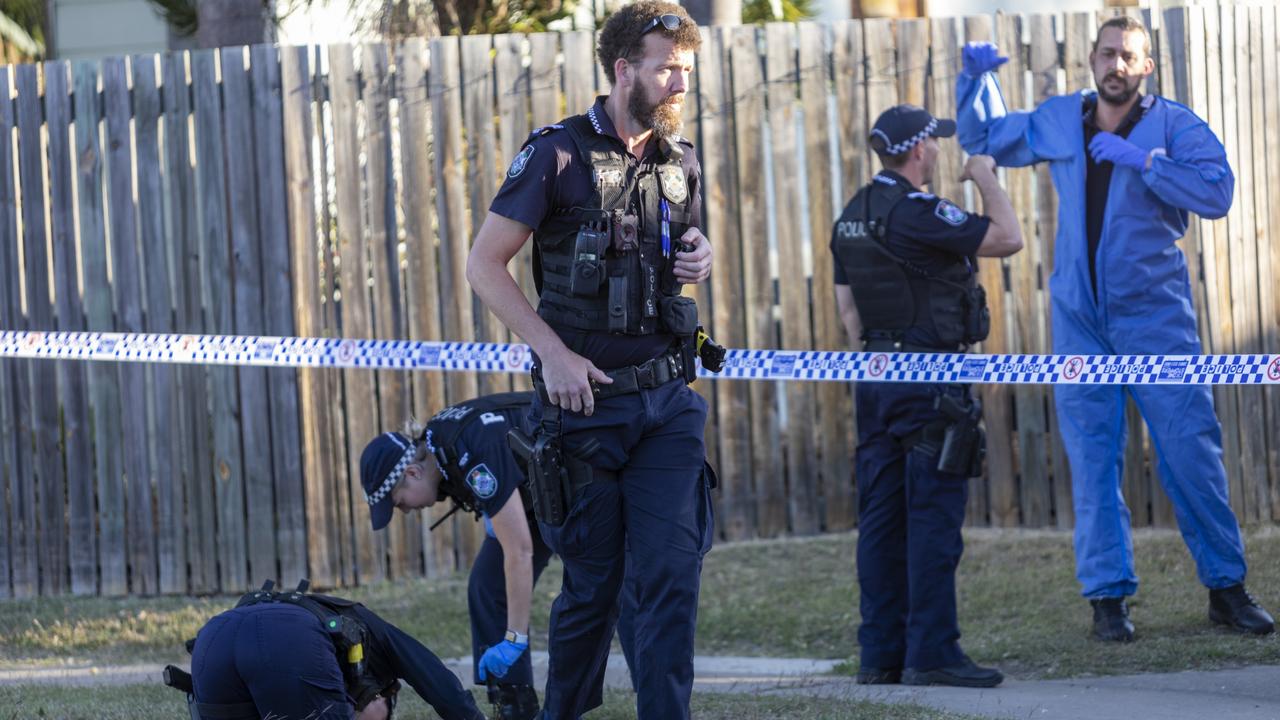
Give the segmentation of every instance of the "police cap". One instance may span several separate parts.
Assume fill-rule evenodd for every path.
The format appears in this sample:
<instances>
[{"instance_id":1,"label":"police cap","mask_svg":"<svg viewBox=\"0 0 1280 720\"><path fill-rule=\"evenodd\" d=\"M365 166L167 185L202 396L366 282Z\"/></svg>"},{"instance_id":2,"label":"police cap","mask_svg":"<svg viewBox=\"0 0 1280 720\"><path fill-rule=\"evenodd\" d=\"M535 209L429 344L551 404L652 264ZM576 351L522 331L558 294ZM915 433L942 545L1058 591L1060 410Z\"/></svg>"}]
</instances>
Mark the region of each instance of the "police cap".
<instances>
[{"instance_id":1,"label":"police cap","mask_svg":"<svg viewBox=\"0 0 1280 720\"><path fill-rule=\"evenodd\" d=\"M370 509L372 530L380 530L389 523L394 511L394 503L390 493L402 477L406 469L414 460L417 450L412 440L399 433L387 432L378 436L367 444L362 454L360 464L361 481Z\"/></svg>"},{"instance_id":2,"label":"police cap","mask_svg":"<svg viewBox=\"0 0 1280 720\"><path fill-rule=\"evenodd\" d=\"M868 139L875 151L883 155L898 155L905 152L927 137L937 137L944 138L953 136L957 130L955 120L934 118L926 109L910 104L900 104L885 110L877 119Z\"/></svg>"}]
</instances>

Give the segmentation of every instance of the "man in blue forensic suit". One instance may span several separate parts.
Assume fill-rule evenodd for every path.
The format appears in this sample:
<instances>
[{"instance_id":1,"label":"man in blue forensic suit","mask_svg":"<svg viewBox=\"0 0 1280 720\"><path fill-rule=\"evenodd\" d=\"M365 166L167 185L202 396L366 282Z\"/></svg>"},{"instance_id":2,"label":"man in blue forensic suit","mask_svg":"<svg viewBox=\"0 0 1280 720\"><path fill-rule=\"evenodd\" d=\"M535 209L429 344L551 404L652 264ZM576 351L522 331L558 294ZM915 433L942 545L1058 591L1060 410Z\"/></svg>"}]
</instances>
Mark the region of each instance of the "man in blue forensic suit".
<instances>
[{"instance_id":1,"label":"man in blue forensic suit","mask_svg":"<svg viewBox=\"0 0 1280 720\"><path fill-rule=\"evenodd\" d=\"M474 680L477 684L494 683L492 699L501 720L531 720L539 710L533 679L528 639L532 590L552 554L533 524L523 471L508 444L508 431L519 427L531 404L532 392L495 394L457 403L440 411L423 427L411 427L408 435L392 432L380 434L366 445L361 458L361 476L373 530L382 530L390 521L395 507L407 512L434 505L439 499L453 499L455 507L481 514L487 535L472 565L468 585L468 606L473 646Z\"/></svg>"},{"instance_id":2,"label":"man in blue forensic suit","mask_svg":"<svg viewBox=\"0 0 1280 720\"><path fill-rule=\"evenodd\" d=\"M641 0L612 14L600 33L597 54L613 89L586 112L535 132L513 162L474 243L466 268L470 285L488 307L534 350L536 396L530 417L535 433L529 471L533 499L544 541L564 559L564 584L553 606L549 642L550 665L542 717L573 720L597 705L625 571L634 576L637 608L634 623L634 674L640 720L688 718L693 676L694 633L702 556L711 540L710 475L704 471L706 401L686 386L695 376L696 305L680 293L681 284L705 280L710 273L711 247L701 230L700 170L691 144L678 135L686 90L700 38L696 25L678 4ZM540 301L536 313L507 270L507 263L532 235Z\"/></svg>"},{"instance_id":3,"label":"man in blue forensic suit","mask_svg":"<svg viewBox=\"0 0 1280 720\"><path fill-rule=\"evenodd\" d=\"M242 597L237 606L210 619L188 645L192 653L192 670L187 688L194 715L207 720L251 720L259 718L313 718L317 720L384 720L391 717L402 678L445 720L485 720L472 697L448 668L421 643L358 603L331 596L308 594L305 580L295 591L273 592L271 583ZM170 674L186 676L172 667L166 669L166 683L170 685Z\"/></svg>"},{"instance_id":4,"label":"man in blue forensic suit","mask_svg":"<svg viewBox=\"0 0 1280 720\"><path fill-rule=\"evenodd\" d=\"M993 687L1003 681L1000 671L975 665L959 648L954 577L963 548L961 529L966 506L968 478L980 474L984 445L978 423L982 413L965 384L865 383L856 386L858 441L856 457L859 509L857 568L861 599L859 683ZM988 215L970 215L949 201L918 189L932 182L941 139L954 135L955 121L937 119L920 107L900 104L880 114L868 139L885 168L853 197L833 227L834 281L838 308L854 351L956 353L985 338L990 324L984 293L975 278L975 256L1003 257L1022 249L1021 231L1009 200L994 174L994 162L987 156L971 156L961 178L975 182Z\"/></svg>"},{"instance_id":5,"label":"man in blue forensic suit","mask_svg":"<svg viewBox=\"0 0 1280 720\"><path fill-rule=\"evenodd\" d=\"M990 43L969 43L963 50L963 71L957 79L959 139L967 151L992 155L999 165L1014 167L1047 161L1060 200L1054 269L1050 281L1054 353L1065 354L1201 354L1184 255L1175 244L1186 232L1189 211L1213 220L1227 214L1235 183L1223 147L1208 126L1186 107L1157 96L1143 96L1138 90L1154 69L1148 33L1140 22L1124 16L1110 19L1100 27L1090 58L1097 89L1051 98L1029 113L1007 110L993 71L1006 60ZM1120 488L1125 434L1124 393L1132 395L1151 431L1159 461L1159 472L1202 583L1209 588L1209 619L1244 633L1272 633L1274 622L1244 589L1246 566L1240 529L1228 502L1220 434L1209 388L1202 386L1116 386L1056 384L1057 413L1072 472L1077 576L1093 608L1093 632L1098 639L1125 642L1135 637L1125 598L1137 590L1127 509Z\"/></svg>"}]
</instances>

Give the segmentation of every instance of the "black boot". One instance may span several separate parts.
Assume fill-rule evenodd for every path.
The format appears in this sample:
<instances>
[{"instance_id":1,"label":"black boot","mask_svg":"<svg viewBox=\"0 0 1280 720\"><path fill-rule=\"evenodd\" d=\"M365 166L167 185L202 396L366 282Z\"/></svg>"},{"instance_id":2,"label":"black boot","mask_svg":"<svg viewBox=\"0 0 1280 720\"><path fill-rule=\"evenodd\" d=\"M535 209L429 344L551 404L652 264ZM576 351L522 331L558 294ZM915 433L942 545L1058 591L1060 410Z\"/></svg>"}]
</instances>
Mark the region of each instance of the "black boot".
<instances>
[{"instance_id":1,"label":"black boot","mask_svg":"<svg viewBox=\"0 0 1280 720\"><path fill-rule=\"evenodd\" d=\"M940 685L961 687L990 688L999 685L1003 680L1003 674L997 669L978 666L969 657L964 657L961 663L949 667L923 671L910 668L904 670L901 680L904 685Z\"/></svg>"},{"instance_id":2,"label":"black boot","mask_svg":"<svg viewBox=\"0 0 1280 720\"><path fill-rule=\"evenodd\" d=\"M1131 642L1134 638L1134 625L1129 621L1127 604L1124 597L1110 597L1089 600L1093 610L1093 634L1099 640L1115 642Z\"/></svg>"},{"instance_id":3,"label":"black boot","mask_svg":"<svg viewBox=\"0 0 1280 720\"><path fill-rule=\"evenodd\" d=\"M1225 625L1238 632L1259 635L1266 635L1274 632L1274 619L1254 599L1245 589L1242 583L1225 588L1209 590L1210 602L1208 614L1211 621L1215 623Z\"/></svg>"},{"instance_id":4,"label":"black boot","mask_svg":"<svg viewBox=\"0 0 1280 720\"><path fill-rule=\"evenodd\" d=\"M517 684L491 683L488 687L488 697L494 708L494 715L493 720L531 720L538 715L540 708L536 692L532 686L524 684Z\"/></svg>"}]
</instances>

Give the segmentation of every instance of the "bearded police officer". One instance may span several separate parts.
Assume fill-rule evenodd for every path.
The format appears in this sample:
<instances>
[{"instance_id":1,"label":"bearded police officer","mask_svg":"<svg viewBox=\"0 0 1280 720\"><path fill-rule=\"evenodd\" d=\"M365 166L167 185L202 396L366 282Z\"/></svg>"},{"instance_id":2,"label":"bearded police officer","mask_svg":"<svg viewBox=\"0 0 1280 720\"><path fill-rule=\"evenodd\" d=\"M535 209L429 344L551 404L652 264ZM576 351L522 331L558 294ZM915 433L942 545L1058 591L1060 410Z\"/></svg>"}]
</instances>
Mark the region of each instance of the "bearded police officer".
<instances>
[{"instance_id":1,"label":"bearded police officer","mask_svg":"<svg viewBox=\"0 0 1280 720\"><path fill-rule=\"evenodd\" d=\"M532 590L552 554L531 522L525 476L508 444L508 431L519 427L532 399L531 392L488 395L441 409L424 427L410 427L408 434L386 432L368 442L361 456L361 479L375 532L387 526L396 507L406 512L434 505L438 500L451 499L456 507L483 516L486 537L472 565L468 585L468 607L472 635L475 683L491 683L491 698L499 720L531 720L539 710L533 679L528 639Z\"/></svg>"},{"instance_id":2,"label":"bearded police officer","mask_svg":"<svg viewBox=\"0 0 1280 720\"><path fill-rule=\"evenodd\" d=\"M711 541L710 474L704 470L703 428L707 403L686 386L695 376L696 306L680 293L681 285L709 277L712 249L701 231L700 169L692 145L677 134L699 35L696 25L678 4L641 0L612 14L599 35L598 57L613 89L585 112L535 132L514 161L471 250L466 273L473 289L493 312L534 350L536 396L530 416L530 484L543 538L564 560L564 582L552 610L544 717L570 720L597 706L624 573L624 547L628 549L637 593L634 676L640 720L688 718L692 685L694 632L702 555ZM508 271L507 264L532 234L539 303L536 314Z\"/></svg>"},{"instance_id":3,"label":"bearded police officer","mask_svg":"<svg viewBox=\"0 0 1280 720\"><path fill-rule=\"evenodd\" d=\"M961 526L966 506L967 478L979 474L984 450L979 409L966 384L864 383L856 387L858 441L856 464L859 504L857 571L861 591L860 666L857 681L864 684L897 683L992 687L1003 681L999 671L975 665L958 647L954 575L962 550ZM975 215L920 189L933 181L940 139L954 135L955 122L935 118L922 108L902 104L880 114L869 139L884 168L852 198L833 228L834 280L839 311L855 351L956 353L985 338L989 323L984 294L975 277L975 256L1002 257L1017 252L1023 245L1016 216L993 171L994 162L987 156L970 157L960 180L973 180L982 197L986 216Z\"/></svg>"}]
</instances>

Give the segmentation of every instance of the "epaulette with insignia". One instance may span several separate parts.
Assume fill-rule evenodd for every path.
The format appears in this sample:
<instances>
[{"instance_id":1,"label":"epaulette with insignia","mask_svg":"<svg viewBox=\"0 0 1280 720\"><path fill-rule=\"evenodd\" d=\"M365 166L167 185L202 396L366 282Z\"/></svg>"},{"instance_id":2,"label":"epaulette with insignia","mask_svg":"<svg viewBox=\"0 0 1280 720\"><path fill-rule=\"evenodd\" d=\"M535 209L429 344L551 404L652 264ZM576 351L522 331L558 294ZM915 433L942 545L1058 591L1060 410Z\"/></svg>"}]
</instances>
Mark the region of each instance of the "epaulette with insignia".
<instances>
[{"instance_id":1,"label":"epaulette with insignia","mask_svg":"<svg viewBox=\"0 0 1280 720\"><path fill-rule=\"evenodd\" d=\"M933 200L936 196L931 193L920 191L912 192L907 195L908 198L924 200L928 201Z\"/></svg>"},{"instance_id":2,"label":"epaulette with insignia","mask_svg":"<svg viewBox=\"0 0 1280 720\"><path fill-rule=\"evenodd\" d=\"M888 185L897 185L897 181L892 178L882 175L878 174L873 177L873 181Z\"/></svg>"},{"instance_id":3,"label":"epaulette with insignia","mask_svg":"<svg viewBox=\"0 0 1280 720\"><path fill-rule=\"evenodd\" d=\"M530 135L529 140L533 140L534 138L547 135L554 131L563 129L563 124L549 124L535 129Z\"/></svg>"}]
</instances>

